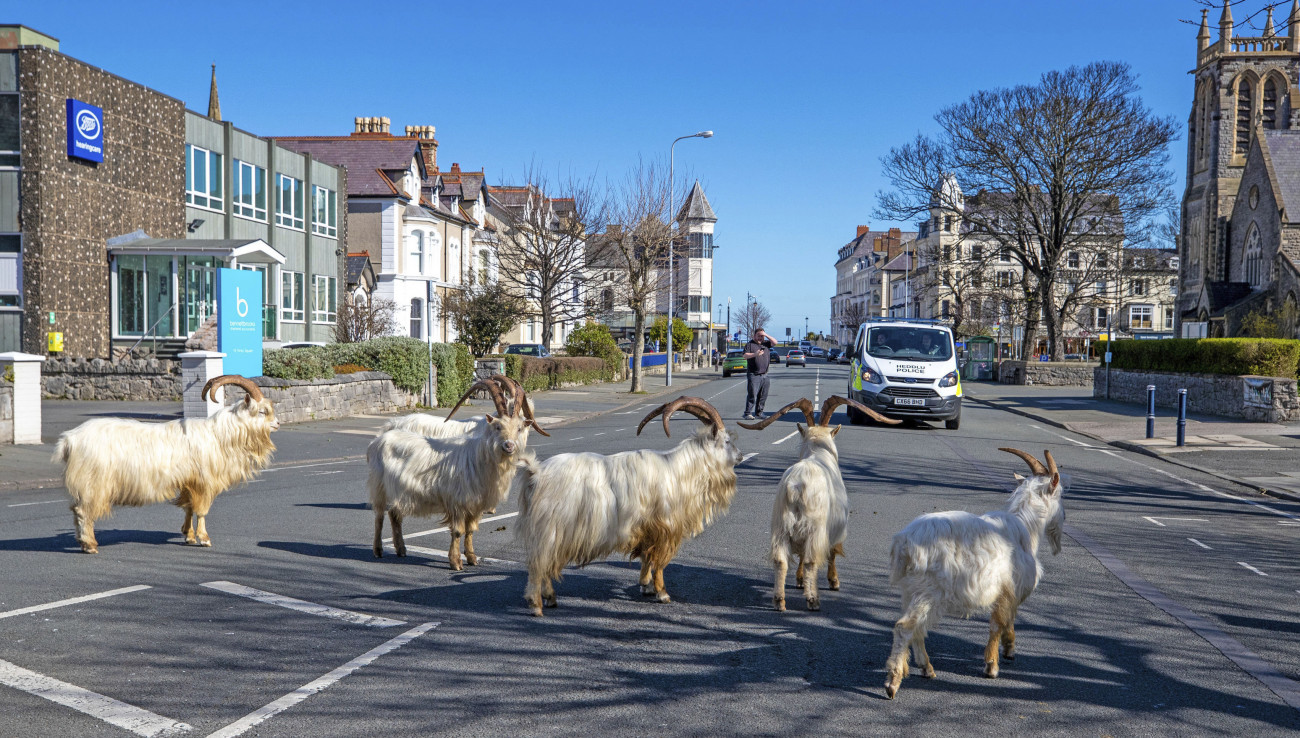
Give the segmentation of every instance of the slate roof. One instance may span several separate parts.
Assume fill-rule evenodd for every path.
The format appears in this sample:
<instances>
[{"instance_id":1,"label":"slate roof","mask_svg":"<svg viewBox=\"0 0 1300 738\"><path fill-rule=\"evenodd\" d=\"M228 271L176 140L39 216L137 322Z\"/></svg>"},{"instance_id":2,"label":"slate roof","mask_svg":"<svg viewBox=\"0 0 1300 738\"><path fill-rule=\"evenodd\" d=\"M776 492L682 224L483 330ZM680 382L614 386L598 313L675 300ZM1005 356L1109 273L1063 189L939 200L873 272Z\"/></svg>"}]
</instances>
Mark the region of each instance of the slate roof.
<instances>
[{"instance_id":1,"label":"slate roof","mask_svg":"<svg viewBox=\"0 0 1300 738\"><path fill-rule=\"evenodd\" d=\"M1280 192L1276 193L1287 214L1288 222L1300 222L1300 130L1263 130L1262 143L1265 147L1265 154Z\"/></svg>"},{"instance_id":2,"label":"slate roof","mask_svg":"<svg viewBox=\"0 0 1300 738\"><path fill-rule=\"evenodd\" d=\"M698 179L693 186L677 216L678 222L687 219L698 219L716 223L717 218L706 197Z\"/></svg>"},{"instance_id":3,"label":"slate roof","mask_svg":"<svg viewBox=\"0 0 1300 738\"><path fill-rule=\"evenodd\" d=\"M282 146L330 164L345 167L347 171L348 196L389 196L400 195L383 171L406 171L413 157L420 161L420 169L424 167L417 139L404 137L360 136L318 136L314 137L279 137L275 140Z\"/></svg>"},{"instance_id":4,"label":"slate roof","mask_svg":"<svg viewBox=\"0 0 1300 738\"><path fill-rule=\"evenodd\" d=\"M887 271L908 271L911 266L910 263L911 252L905 252L900 254L885 264L881 269Z\"/></svg>"},{"instance_id":5,"label":"slate roof","mask_svg":"<svg viewBox=\"0 0 1300 738\"><path fill-rule=\"evenodd\" d=\"M364 251L359 253L349 253L346 258L346 284L350 287L360 283L362 276L366 269L370 264L370 258L369 253Z\"/></svg>"},{"instance_id":6,"label":"slate roof","mask_svg":"<svg viewBox=\"0 0 1300 738\"><path fill-rule=\"evenodd\" d=\"M1244 282L1212 282L1207 285L1207 293L1210 314L1214 316L1222 315L1225 309L1249 297L1252 291L1251 284Z\"/></svg>"}]
</instances>

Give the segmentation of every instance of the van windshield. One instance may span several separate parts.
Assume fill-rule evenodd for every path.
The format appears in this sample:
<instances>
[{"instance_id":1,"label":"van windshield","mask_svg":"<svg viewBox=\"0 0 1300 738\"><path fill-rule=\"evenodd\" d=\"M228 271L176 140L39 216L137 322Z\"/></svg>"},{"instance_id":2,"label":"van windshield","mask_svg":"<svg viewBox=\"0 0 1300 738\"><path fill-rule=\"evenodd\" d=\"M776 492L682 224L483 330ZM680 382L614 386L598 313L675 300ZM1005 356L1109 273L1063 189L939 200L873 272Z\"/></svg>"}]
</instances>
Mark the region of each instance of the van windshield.
<instances>
[{"instance_id":1,"label":"van windshield","mask_svg":"<svg viewBox=\"0 0 1300 738\"><path fill-rule=\"evenodd\" d=\"M941 361L951 359L953 352L950 334L942 330L910 326L885 326L868 329L866 351L872 357L904 360Z\"/></svg>"}]
</instances>

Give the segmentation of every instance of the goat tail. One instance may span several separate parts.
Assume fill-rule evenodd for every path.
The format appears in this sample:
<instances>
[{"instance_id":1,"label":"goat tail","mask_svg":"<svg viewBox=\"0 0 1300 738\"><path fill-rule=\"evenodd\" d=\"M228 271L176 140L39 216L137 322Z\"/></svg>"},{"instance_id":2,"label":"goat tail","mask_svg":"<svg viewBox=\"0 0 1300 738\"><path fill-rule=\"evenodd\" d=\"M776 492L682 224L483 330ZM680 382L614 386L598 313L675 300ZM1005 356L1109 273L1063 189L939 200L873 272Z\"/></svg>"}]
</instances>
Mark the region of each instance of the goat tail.
<instances>
[{"instance_id":1,"label":"goat tail","mask_svg":"<svg viewBox=\"0 0 1300 738\"><path fill-rule=\"evenodd\" d=\"M535 478L539 468L535 455L528 453L516 463L516 472L510 486L509 495L518 500L520 520L521 524L528 519L535 487Z\"/></svg>"},{"instance_id":2,"label":"goat tail","mask_svg":"<svg viewBox=\"0 0 1300 738\"><path fill-rule=\"evenodd\" d=\"M71 449L68 440L67 434L61 434L56 444L55 450L50 463L62 464L66 466L71 454Z\"/></svg>"},{"instance_id":3,"label":"goat tail","mask_svg":"<svg viewBox=\"0 0 1300 738\"><path fill-rule=\"evenodd\" d=\"M891 561L890 570L890 585L897 585L910 574L926 569L924 558L924 552L915 547L907 538L901 535L896 535L893 540L890 556Z\"/></svg>"}]
</instances>

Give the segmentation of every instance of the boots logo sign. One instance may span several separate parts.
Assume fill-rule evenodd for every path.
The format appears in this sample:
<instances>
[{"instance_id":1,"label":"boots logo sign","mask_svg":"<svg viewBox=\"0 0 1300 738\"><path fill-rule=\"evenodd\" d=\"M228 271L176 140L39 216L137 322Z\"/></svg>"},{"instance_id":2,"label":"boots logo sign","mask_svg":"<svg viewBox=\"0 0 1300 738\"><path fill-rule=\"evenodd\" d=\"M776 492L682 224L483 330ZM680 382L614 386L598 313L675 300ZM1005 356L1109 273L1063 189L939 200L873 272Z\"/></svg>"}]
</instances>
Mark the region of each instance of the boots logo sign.
<instances>
[{"instance_id":1,"label":"boots logo sign","mask_svg":"<svg viewBox=\"0 0 1300 738\"><path fill-rule=\"evenodd\" d=\"M103 162L103 146L104 130L102 109L79 100L68 98L67 103L67 156L95 162Z\"/></svg>"}]
</instances>

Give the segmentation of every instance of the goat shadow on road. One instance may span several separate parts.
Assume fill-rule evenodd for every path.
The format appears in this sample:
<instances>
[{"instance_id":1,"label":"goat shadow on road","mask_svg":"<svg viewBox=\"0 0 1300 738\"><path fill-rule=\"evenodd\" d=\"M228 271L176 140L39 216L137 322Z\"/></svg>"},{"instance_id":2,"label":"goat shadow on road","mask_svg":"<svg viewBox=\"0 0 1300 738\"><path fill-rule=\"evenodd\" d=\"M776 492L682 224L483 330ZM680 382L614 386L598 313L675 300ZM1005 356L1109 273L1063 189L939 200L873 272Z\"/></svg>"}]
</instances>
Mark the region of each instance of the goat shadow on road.
<instances>
[{"instance_id":1,"label":"goat shadow on road","mask_svg":"<svg viewBox=\"0 0 1300 738\"><path fill-rule=\"evenodd\" d=\"M95 533L100 551L119 545L132 544L158 545L171 543L177 545L183 545L183 537L177 533L128 529L99 529ZM81 553L80 545L72 532L64 532L51 536L36 538L0 540L0 551L18 551L60 553Z\"/></svg>"},{"instance_id":2,"label":"goat shadow on road","mask_svg":"<svg viewBox=\"0 0 1300 738\"><path fill-rule=\"evenodd\" d=\"M369 503L364 502L360 503L298 503L293 506L298 507L308 507L326 509L357 510L368 510L372 508Z\"/></svg>"}]
</instances>

